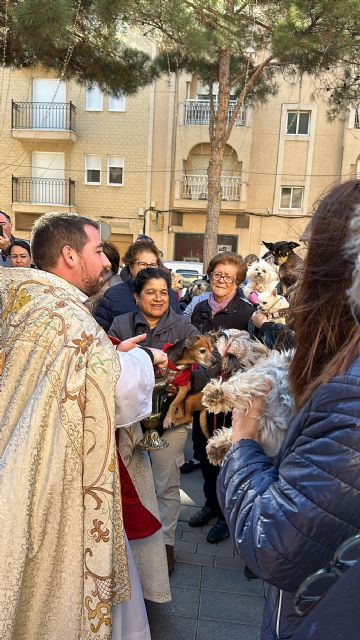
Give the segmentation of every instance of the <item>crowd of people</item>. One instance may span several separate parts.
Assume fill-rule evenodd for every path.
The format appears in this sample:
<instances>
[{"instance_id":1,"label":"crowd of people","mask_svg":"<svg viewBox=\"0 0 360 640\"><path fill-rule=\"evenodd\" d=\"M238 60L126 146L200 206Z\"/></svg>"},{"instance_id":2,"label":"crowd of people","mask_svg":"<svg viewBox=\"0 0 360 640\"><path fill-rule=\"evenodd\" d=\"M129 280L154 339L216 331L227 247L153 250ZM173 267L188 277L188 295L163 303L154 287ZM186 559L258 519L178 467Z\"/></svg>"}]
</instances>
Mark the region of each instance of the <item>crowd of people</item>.
<instances>
[{"instance_id":1,"label":"crowd of people","mask_svg":"<svg viewBox=\"0 0 360 640\"><path fill-rule=\"evenodd\" d=\"M250 287L247 269L260 262L258 256L221 252L212 258L203 277L181 299L179 282L163 265L160 252L151 238L142 236L132 243L121 261L115 245L101 241L97 223L80 215L47 213L35 222L29 243L13 236L10 216L0 211L1 290L0 417L2 557L0 567L3 593L0 622L1 640L59 640L59 630L71 640L94 637L98 640L150 640L144 599L161 603L171 599L169 576L176 568L175 533L180 511L180 474L201 467L205 505L188 520L192 528L211 523L206 542L214 545L231 535L249 578L263 579L267 586L261 640L332 639L329 629L312 636L311 626L299 614L314 609L308 619L314 620L331 593L318 606L319 594L307 596L308 576L330 563L337 549L360 530L358 466L360 462L360 347L359 318L360 181L347 181L329 190L317 205L303 239L308 251L295 285L288 291L285 313L268 314L260 305L262 288ZM193 366L188 381L188 394L200 393L211 379L230 376L216 347L216 336L227 330L242 330L271 349L294 349L288 380L297 410L278 455L270 459L259 442L259 424L267 394L256 399L247 413L206 414L205 429L200 411L194 411L191 422L162 423L159 430L167 448L146 452L138 446L143 434L141 424L152 412L152 394L156 377L166 375L169 365L166 347L192 336L212 336L212 366ZM210 464L206 451L207 440L217 428L232 425L232 445L221 467ZM194 458L185 463L183 446L191 430ZM169 379L164 400L170 402L177 390ZM277 264L270 258L266 268L277 281ZM279 288L271 293L281 299Z\"/></svg>"}]
</instances>

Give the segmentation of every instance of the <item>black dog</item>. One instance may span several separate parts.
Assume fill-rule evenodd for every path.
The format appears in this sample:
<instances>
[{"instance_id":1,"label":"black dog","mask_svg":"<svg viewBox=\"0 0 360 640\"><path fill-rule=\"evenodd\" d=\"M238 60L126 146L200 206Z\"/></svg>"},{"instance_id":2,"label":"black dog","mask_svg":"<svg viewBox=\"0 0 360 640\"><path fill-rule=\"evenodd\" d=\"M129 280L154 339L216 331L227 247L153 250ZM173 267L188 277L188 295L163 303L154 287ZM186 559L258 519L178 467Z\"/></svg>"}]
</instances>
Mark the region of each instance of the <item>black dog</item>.
<instances>
[{"instance_id":1,"label":"black dog","mask_svg":"<svg viewBox=\"0 0 360 640\"><path fill-rule=\"evenodd\" d=\"M300 246L299 243L293 242L282 241L274 243L269 243L262 241L268 250L268 251L263 257L265 260L269 255L273 256L275 265L279 265L279 276L281 292L284 295L290 287L296 283L301 271L301 265L304 263L301 257L294 253L294 249Z\"/></svg>"}]
</instances>

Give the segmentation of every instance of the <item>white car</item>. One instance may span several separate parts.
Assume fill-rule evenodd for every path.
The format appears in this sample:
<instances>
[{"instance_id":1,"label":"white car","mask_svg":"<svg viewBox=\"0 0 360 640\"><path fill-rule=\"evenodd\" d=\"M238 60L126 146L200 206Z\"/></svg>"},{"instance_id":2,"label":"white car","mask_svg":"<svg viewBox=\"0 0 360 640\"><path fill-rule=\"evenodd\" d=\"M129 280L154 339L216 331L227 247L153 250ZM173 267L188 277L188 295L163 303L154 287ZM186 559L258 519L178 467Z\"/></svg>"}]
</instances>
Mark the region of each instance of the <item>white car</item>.
<instances>
[{"instance_id":1,"label":"white car","mask_svg":"<svg viewBox=\"0 0 360 640\"><path fill-rule=\"evenodd\" d=\"M174 273L178 274L182 277L184 288L181 295L184 295L186 288L190 286L193 281L203 276L203 263L197 262L175 261L164 261L164 265Z\"/></svg>"}]
</instances>

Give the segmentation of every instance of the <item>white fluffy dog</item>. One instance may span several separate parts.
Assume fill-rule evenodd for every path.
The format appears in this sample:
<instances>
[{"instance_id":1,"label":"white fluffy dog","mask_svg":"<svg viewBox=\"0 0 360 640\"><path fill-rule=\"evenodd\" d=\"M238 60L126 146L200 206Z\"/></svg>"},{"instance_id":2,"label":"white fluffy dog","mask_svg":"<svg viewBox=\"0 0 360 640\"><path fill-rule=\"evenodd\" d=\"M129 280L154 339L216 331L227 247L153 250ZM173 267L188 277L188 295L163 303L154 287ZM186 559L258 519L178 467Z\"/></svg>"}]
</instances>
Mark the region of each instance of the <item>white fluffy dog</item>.
<instances>
[{"instance_id":1,"label":"white fluffy dog","mask_svg":"<svg viewBox=\"0 0 360 640\"><path fill-rule=\"evenodd\" d=\"M239 371L224 383L214 380L207 384L203 391L202 403L210 411L214 413L227 412L237 408L244 414L248 412L255 397L265 396L263 414L259 420L259 440L266 454L271 457L277 454L285 436L288 425L295 412L294 402L289 390L288 379L288 368L293 356L293 350L285 352L272 351L269 357L261 360L247 371ZM215 465L220 465L226 453L231 446L232 428L223 428L216 431L209 440L206 448L209 461Z\"/></svg>"},{"instance_id":2,"label":"white fluffy dog","mask_svg":"<svg viewBox=\"0 0 360 640\"><path fill-rule=\"evenodd\" d=\"M278 275L274 268L264 260L260 259L258 262L254 262L248 269L246 274L247 282L244 288L244 294L249 300L252 293L258 294L267 291L272 291L279 280Z\"/></svg>"},{"instance_id":3,"label":"white fluffy dog","mask_svg":"<svg viewBox=\"0 0 360 640\"><path fill-rule=\"evenodd\" d=\"M267 316L267 320L282 324L286 324L286 318L288 314L289 303L283 295L278 295L276 288L271 291L266 291L258 294L258 298L259 310Z\"/></svg>"}]
</instances>

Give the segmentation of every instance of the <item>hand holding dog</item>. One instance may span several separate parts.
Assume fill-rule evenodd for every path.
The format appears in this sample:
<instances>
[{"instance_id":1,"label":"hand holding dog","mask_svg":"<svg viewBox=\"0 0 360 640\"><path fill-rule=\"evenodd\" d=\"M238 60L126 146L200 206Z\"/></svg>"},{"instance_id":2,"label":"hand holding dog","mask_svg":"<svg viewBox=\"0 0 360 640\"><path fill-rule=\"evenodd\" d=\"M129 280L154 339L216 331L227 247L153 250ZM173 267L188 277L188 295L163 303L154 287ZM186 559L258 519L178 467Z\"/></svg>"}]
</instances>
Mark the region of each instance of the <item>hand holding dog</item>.
<instances>
[{"instance_id":1,"label":"hand holding dog","mask_svg":"<svg viewBox=\"0 0 360 640\"><path fill-rule=\"evenodd\" d=\"M246 414L235 408L232 413L232 445L243 439L250 439L259 442L259 420L262 415L266 396L255 397L250 409ZM270 390L270 386L268 386L268 393Z\"/></svg>"}]
</instances>

